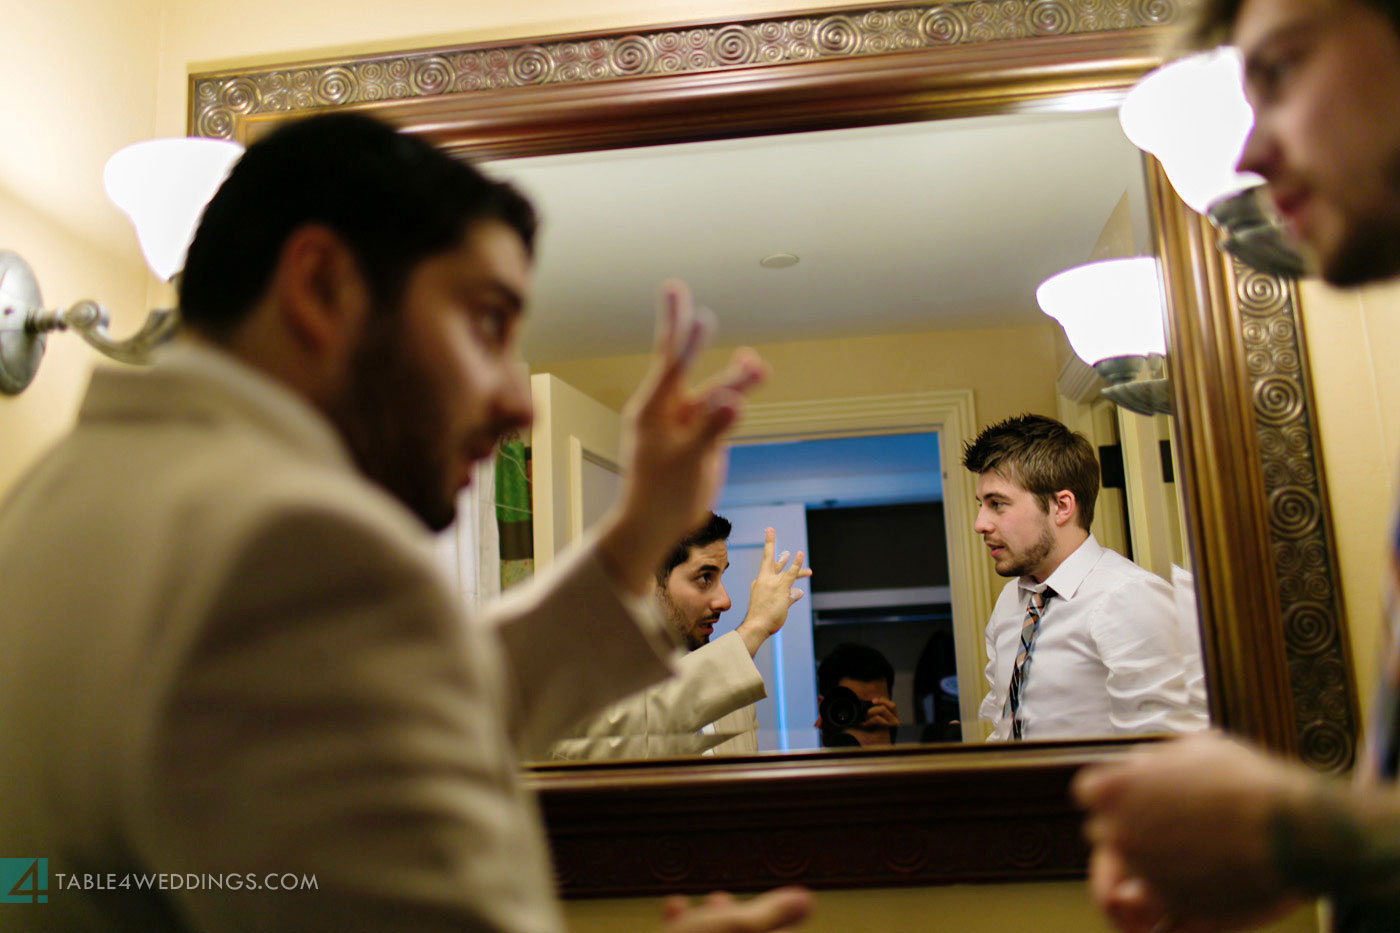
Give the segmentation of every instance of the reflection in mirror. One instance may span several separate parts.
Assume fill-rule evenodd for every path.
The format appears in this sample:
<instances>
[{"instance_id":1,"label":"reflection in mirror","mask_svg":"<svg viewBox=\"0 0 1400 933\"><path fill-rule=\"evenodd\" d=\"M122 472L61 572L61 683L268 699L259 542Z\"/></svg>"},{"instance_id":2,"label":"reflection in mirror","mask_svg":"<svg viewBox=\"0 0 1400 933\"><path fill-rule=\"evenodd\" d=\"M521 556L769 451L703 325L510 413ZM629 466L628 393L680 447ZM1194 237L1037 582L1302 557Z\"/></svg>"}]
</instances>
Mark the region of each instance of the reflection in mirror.
<instances>
[{"instance_id":1,"label":"reflection in mirror","mask_svg":"<svg viewBox=\"0 0 1400 933\"><path fill-rule=\"evenodd\" d=\"M896 741L919 741L925 730L912 727L936 721L923 716L923 701L937 694L921 689L917 716L915 686L956 675L938 436L935 431L746 444L732 449L728 480L716 510L735 522L731 559L735 580L754 576L761 553L747 542L760 541L764 527L775 527L782 549L803 550L814 568L809 597L791 607L785 627L753 659L768 683L782 683L785 718L764 701L758 704L759 722L776 733L768 744L760 731L760 748L801 749L843 745L888 744L894 727ZM832 686L853 690L861 703L888 697L895 704L879 724L863 725L870 709L850 724L827 709ZM958 721L956 688L942 706L944 726ZM743 617L742 587L736 587L734 618ZM818 661L826 662L819 678L813 677ZM930 653L941 643L947 650L936 657ZM789 699L800 697L795 714ZM954 738L944 730L936 738Z\"/></svg>"},{"instance_id":2,"label":"reflection in mirror","mask_svg":"<svg viewBox=\"0 0 1400 933\"><path fill-rule=\"evenodd\" d=\"M721 729L699 692L673 698L684 716L652 697L626 717L616 710L585 727L566 759L813 749L825 743L817 723L818 664L841 644L861 644L880 653L893 669L890 720L877 716L864 737L893 734L895 742L984 741L999 716L978 719L989 689L986 627L1004 585L976 529L975 481L959 464L978 428L1026 411L1055 417L1090 440L1104 479L1090 530L1099 543L1155 575L1170 606L1170 579L1190 585L1169 418L1131 415L1099 397L1100 382L1035 305L1035 287L1049 275L1089 260L1150 253L1142 161L1110 111L987 117L499 161L488 168L531 194L545 215L530 332L525 341L538 417L530 439L534 563L539 568L584 531L615 484L619 409L645 370L654 285L670 275L686 279L719 317L722 346L755 345L773 367L772 378L736 435L731 481L716 509L733 524L725 546L724 601L706 647L728 645L735 663L704 675L709 687L729 689L748 719ZM777 529L777 551L810 551L810 591L749 660L736 645L767 527ZM1204 702L1193 600L1177 597L1184 610L1153 624L1172 628L1181 684L1190 679L1196 709ZM961 399L962 422L909 414L933 396ZM702 356L700 372L717 370L728 350ZM853 683L879 683L867 668ZM1000 681L1013 671L1002 650ZM1026 671L1028 712L1035 683Z\"/></svg>"}]
</instances>

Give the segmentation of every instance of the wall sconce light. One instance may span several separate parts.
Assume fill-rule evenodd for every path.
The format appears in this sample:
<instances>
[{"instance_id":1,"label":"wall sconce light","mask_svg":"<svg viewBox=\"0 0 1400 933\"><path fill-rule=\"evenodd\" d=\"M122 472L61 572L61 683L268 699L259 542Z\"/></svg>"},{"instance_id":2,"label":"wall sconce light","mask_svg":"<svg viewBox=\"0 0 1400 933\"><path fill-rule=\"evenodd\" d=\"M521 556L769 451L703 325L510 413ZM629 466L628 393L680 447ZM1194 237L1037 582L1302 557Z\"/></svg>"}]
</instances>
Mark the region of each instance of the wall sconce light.
<instances>
[{"instance_id":1,"label":"wall sconce light","mask_svg":"<svg viewBox=\"0 0 1400 933\"><path fill-rule=\"evenodd\" d=\"M1132 88L1119 108L1119 119L1125 135L1136 147L1157 157L1177 194L1195 211L1208 217L1220 233L1220 247L1259 270L1294 277L1304 273L1304 259L1297 244L1289 237L1262 196L1262 180L1256 175L1234 170L1253 122L1252 111L1244 96L1242 59L1237 49L1226 47L1176 60L1149 73Z\"/></svg>"},{"instance_id":2,"label":"wall sconce light","mask_svg":"<svg viewBox=\"0 0 1400 933\"><path fill-rule=\"evenodd\" d=\"M172 281L181 268L203 209L243 151L243 146L228 141L196 138L154 139L123 148L109 159L104 170L104 185L110 199L131 219L147 262L161 280ZM143 363L153 348L171 336L179 324L176 309L153 309L135 334L119 341L108 333L109 317L97 301L83 299L65 309L45 309L34 272L18 253L0 250L0 392L17 395L32 381L43 355L49 331L73 329L90 345L110 358L127 363Z\"/></svg>"},{"instance_id":3,"label":"wall sconce light","mask_svg":"<svg viewBox=\"0 0 1400 933\"><path fill-rule=\"evenodd\" d=\"M1101 393L1121 407L1141 415L1171 414L1170 386L1165 374L1165 340L1156 260L1148 256L1088 263L1054 274L1040 285L1035 296L1042 310L1061 324L1075 354L1091 366L1107 384Z\"/></svg>"}]
</instances>

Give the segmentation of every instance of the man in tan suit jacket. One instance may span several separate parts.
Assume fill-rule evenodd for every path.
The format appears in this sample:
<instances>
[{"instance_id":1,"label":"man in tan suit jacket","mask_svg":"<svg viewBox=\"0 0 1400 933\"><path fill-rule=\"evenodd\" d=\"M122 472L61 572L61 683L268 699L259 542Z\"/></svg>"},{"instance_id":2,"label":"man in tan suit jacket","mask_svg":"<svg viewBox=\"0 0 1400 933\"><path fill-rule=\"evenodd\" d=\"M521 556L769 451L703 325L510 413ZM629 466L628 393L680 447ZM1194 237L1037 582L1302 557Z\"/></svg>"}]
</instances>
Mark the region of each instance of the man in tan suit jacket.
<instances>
[{"instance_id":1,"label":"man in tan suit jacket","mask_svg":"<svg viewBox=\"0 0 1400 933\"><path fill-rule=\"evenodd\" d=\"M759 572L751 585L747 615L734 631L710 641L721 614L733 606L721 579L729 565L726 542L732 526L725 518L711 514L707 522L680 542L656 574L654 599L688 652L676 662L676 674L665 681L618 702L571 731L571 737L555 744L551 752L554 758L594 760L709 755L738 755L758 752L757 719L753 704L767 695L764 682L752 659L760 647L784 625L790 607L803 595L794 585L798 579L812 576L800 550L790 561L786 551L775 559L775 532L767 528Z\"/></svg>"},{"instance_id":2,"label":"man in tan suit jacket","mask_svg":"<svg viewBox=\"0 0 1400 933\"><path fill-rule=\"evenodd\" d=\"M489 619L468 622L430 555L428 530L451 524L457 494L504 431L528 424L531 411L516 342L529 282L533 211L518 194L424 144L364 118L330 114L283 127L250 148L206 210L179 291L188 334L148 371L97 371L73 432L19 482L0 509L0 555L6 603L0 633L0 854L45 859L46 903L0 905L7 928L161 930L561 930L538 810L517 776L519 750L546 747L574 717L669 673L670 634L646 603L653 569L680 534L703 518L719 472L718 439L762 369L745 353L708 388L692 393L681 382L705 331L678 283L665 289L656 366L630 409L624 491L595 537ZM804 895L784 893L739 907L722 903L670 914L674 930L718 930L736 909L754 912L765 930L805 911Z\"/></svg>"}]
</instances>

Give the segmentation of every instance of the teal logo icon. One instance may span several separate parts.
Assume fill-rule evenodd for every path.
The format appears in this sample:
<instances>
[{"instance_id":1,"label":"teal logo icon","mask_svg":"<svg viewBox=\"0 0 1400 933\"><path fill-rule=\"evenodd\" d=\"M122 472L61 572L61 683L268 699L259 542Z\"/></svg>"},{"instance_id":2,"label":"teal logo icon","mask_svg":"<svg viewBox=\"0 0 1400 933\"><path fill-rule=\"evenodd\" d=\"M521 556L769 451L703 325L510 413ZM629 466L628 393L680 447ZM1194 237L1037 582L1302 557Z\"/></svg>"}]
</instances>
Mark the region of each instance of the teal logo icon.
<instances>
[{"instance_id":1,"label":"teal logo icon","mask_svg":"<svg viewBox=\"0 0 1400 933\"><path fill-rule=\"evenodd\" d=\"M48 902L48 860L44 858L0 858L0 904L42 904Z\"/></svg>"}]
</instances>

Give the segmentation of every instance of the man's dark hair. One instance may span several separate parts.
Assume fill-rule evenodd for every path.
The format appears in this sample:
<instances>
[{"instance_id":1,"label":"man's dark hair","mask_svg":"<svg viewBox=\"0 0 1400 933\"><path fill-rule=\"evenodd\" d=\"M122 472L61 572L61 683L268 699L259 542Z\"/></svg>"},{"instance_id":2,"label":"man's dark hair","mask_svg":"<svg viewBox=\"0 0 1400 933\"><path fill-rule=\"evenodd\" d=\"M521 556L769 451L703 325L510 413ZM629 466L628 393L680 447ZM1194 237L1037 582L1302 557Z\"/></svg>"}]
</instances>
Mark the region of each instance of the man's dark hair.
<instances>
[{"instance_id":1,"label":"man's dark hair","mask_svg":"<svg viewBox=\"0 0 1400 933\"><path fill-rule=\"evenodd\" d=\"M1207 49L1228 43L1234 23L1244 0L1204 0L1198 8L1185 44L1188 49Z\"/></svg>"},{"instance_id":2,"label":"man's dark hair","mask_svg":"<svg viewBox=\"0 0 1400 933\"><path fill-rule=\"evenodd\" d=\"M531 252L537 219L529 201L508 185L497 182L425 141L361 115L331 112L285 124L249 147L204 211L178 284L182 320L211 337L226 337L241 323L266 290L287 236L304 224L322 224L340 237L353 253L377 309L395 309L410 272L420 261L458 245L470 225L486 219L502 221L518 233Z\"/></svg>"},{"instance_id":3,"label":"man's dark hair","mask_svg":"<svg viewBox=\"0 0 1400 933\"><path fill-rule=\"evenodd\" d=\"M963 466L975 474L991 471L1021 486L1035 496L1042 510L1048 512L1056 492L1067 490L1074 494L1078 507L1078 522L1087 531L1091 525L1100 479L1100 471L1093 447L1085 437L1053 419L1035 414L1021 414L987 427L971 442L964 446Z\"/></svg>"},{"instance_id":4,"label":"man's dark hair","mask_svg":"<svg viewBox=\"0 0 1400 933\"><path fill-rule=\"evenodd\" d=\"M817 671L818 693L827 697L842 679L868 682L882 680L886 683L888 691L893 692L894 668L882 653L872 647L861 643L843 642L831 650L819 665Z\"/></svg>"},{"instance_id":5,"label":"man's dark hair","mask_svg":"<svg viewBox=\"0 0 1400 933\"><path fill-rule=\"evenodd\" d=\"M705 524L693 531L680 541L667 558L665 562L657 571L656 578L659 586L664 587L673 569L689 559L692 548L701 548L718 541L726 541L733 528L728 520L711 512Z\"/></svg>"},{"instance_id":6,"label":"man's dark hair","mask_svg":"<svg viewBox=\"0 0 1400 933\"><path fill-rule=\"evenodd\" d=\"M1229 42L1231 32L1245 0L1204 0L1197 12L1188 35L1189 44L1196 48L1209 48ZM1395 31L1400 34L1400 0L1360 0L1371 6L1387 18Z\"/></svg>"}]
</instances>

